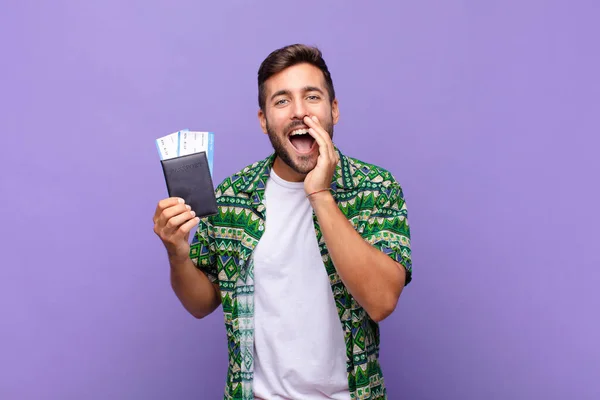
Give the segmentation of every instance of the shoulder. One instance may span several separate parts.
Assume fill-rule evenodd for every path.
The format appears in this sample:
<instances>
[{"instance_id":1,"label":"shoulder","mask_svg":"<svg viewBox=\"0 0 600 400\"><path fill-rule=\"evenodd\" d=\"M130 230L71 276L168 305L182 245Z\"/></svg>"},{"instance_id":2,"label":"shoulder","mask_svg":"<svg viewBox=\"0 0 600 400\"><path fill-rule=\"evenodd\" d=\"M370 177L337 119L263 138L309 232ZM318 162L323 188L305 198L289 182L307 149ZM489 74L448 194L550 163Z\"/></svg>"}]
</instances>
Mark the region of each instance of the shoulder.
<instances>
[{"instance_id":1,"label":"shoulder","mask_svg":"<svg viewBox=\"0 0 600 400\"><path fill-rule=\"evenodd\" d=\"M343 156L347 166L349 173L352 178L354 186L360 190L368 189L375 190L380 189L397 190L401 192L401 186L400 184L391 171L381 166L356 158L348 156Z\"/></svg>"},{"instance_id":2,"label":"shoulder","mask_svg":"<svg viewBox=\"0 0 600 400\"><path fill-rule=\"evenodd\" d=\"M400 217L400 219L406 219L406 203L402 187L391 171L381 166L352 157L344 157L349 173L352 178L354 187L349 198L356 198L361 200L355 202L354 206L358 212L376 209L378 217Z\"/></svg>"},{"instance_id":3,"label":"shoulder","mask_svg":"<svg viewBox=\"0 0 600 400\"><path fill-rule=\"evenodd\" d=\"M234 197L244 196L244 190L263 173L266 165L269 161L271 157L267 157L267 158L257 161L244 167L222 180L215 188L215 193L218 200L221 196Z\"/></svg>"}]
</instances>

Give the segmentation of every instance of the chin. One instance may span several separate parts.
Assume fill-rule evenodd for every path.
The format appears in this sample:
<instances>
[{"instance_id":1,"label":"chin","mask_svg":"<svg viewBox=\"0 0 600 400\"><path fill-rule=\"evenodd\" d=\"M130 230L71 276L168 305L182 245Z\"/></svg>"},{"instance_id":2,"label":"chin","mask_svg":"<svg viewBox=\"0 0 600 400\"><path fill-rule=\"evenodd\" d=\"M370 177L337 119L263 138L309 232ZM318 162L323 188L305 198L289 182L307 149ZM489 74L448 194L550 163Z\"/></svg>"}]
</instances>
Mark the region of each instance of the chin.
<instances>
[{"instance_id":1,"label":"chin","mask_svg":"<svg viewBox=\"0 0 600 400\"><path fill-rule=\"evenodd\" d=\"M297 172L301 174L307 174L313 170L317 166L317 161L316 157L312 156L299 156L294 160L292 168Z\"/></svg>"}]
</instances>

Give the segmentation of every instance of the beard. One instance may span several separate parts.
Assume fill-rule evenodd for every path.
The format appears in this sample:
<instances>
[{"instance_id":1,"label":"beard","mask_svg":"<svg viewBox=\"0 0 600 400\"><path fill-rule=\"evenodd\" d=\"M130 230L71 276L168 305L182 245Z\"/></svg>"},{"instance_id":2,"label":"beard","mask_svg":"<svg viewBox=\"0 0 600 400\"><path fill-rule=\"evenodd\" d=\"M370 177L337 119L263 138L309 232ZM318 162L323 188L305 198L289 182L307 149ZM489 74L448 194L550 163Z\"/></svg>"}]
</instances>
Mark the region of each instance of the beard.
<instances>
[{"instance_id":1,"label":"beard","mask_svg":"<svg viewBox=\"0 0 600 400\"><path fill-rule=\"evenodd\" d=\"M268 135L276 156L297 173L305 175L314 169L317 163L318 155L313 154L296 156L293 154L293 150L287 148L286 142L290 143L285 133L297 127L305 126L302 120L298 120L291 123L280 132L275 132L269 125L268 118L266 121L266 127ZM333 138L333 130L332 115L322 126L329 135L332 140Z\"/></svg>"}]
</instances>

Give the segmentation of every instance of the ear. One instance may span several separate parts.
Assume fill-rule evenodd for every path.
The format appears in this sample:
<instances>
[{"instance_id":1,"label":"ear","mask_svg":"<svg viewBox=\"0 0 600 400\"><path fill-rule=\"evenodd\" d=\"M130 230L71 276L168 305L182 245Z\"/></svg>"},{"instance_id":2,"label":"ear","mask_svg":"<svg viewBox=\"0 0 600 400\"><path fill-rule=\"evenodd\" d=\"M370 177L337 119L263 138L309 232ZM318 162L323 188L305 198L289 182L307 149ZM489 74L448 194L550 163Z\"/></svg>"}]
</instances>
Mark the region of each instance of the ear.
<instances>
[{"instance_id":1,"label":"ear","mask_svg":"<svg viewBox=\"0 0 600 400\"><path fill-rule=\"evenodd\" d=\"M339 106L338 101L339 100L335 99L334 100L332 103L332 121L334 125L338 123L339 119Z\"/></svg>"},{"instance_id":2,"label":"ear","mask_svg":"<svg viewBox=\"0 0 600 400\"><path fill-rule=\"evenodd\" d=\"M258 117L261 128L263 131L263 133L268 134L267 130L267 126L266 117L261 108L258 112Z\"/></svg>"}]
</instances>

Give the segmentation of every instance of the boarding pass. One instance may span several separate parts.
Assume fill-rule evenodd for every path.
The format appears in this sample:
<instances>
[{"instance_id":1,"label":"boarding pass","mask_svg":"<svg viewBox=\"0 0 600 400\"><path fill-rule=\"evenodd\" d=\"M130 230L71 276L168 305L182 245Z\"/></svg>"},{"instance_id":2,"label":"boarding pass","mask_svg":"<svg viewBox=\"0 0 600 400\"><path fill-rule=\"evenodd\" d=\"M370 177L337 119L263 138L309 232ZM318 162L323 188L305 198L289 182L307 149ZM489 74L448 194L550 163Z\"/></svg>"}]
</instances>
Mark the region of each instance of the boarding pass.
<instances>
[{"instance_id":1,"label":"boarding pass","mask_svg":"<svg viewBox=\"0 0 600 400\"><path fill-rule=\"evenodd\" d=\"M164 160L200 152L205 152L207 157L210 171L212 176L213 170L214 132L191 131L188 129L181 130L156 139L156 144L159 154L161 160Z\"/></svg>"}]
</instances>

